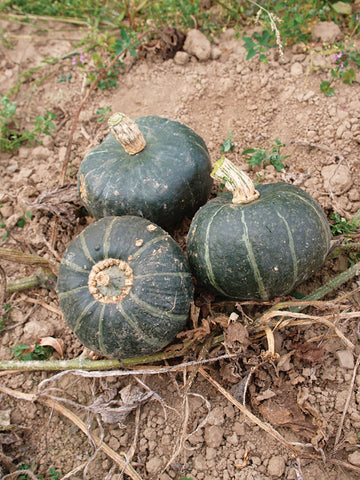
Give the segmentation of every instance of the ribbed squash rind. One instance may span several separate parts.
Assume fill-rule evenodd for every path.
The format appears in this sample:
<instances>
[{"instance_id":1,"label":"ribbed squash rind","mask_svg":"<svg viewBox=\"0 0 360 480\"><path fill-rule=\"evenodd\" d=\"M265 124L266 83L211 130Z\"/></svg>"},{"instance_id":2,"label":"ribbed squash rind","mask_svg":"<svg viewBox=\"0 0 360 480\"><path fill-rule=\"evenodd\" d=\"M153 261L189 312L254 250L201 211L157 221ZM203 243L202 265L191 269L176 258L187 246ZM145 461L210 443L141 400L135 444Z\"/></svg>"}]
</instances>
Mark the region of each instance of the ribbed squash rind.
<instances>
[{"instance_id":1,"label":"ribbed squash rind","mask_svg":"<svg viewBox=\"0 0 360 480\"><path fill-rule=\"evenodd\" d=\"M135 122L139 127L146 141L146 148L135 155L128 154L117 140L110 133L101 144L90 151L80 165L78 176L79 193L86 208L97 219L111 215L135 215L149 219L164 228L175 226L186 216L190 217L208 200L214 180L210 177L211 163L206 144L200 136L184 124L158 116L151 115L136 119Z\"/></svg>"},{"instance_id":2,"label":"ribbed squash rind","mask_svg":"<svg viewBox=\"0 0 360 480\"><path fill-rule=\"evenodd\" d=\"M108 357L125 358L155 353L170 343L186 324L193 295L193 284L187 259L180 247L164 230L143 218L131 216L106 217L88 226L69 245L63 257L59 271L57 288L61 310L69 327L86 347L95 352ZM89 275L93 266L106 258L115 258L126 261L133 271L133 285L130 292L121 302L104 304L94 299L89 291L88 284Z\"/></svg>"},{"instance_id":3,"label":"ribbed squash rind","mask_svg":"<svg viewBox=\"0 0 360 480\"><path fill-rule=\"evenodd\" d=\"M225 194L211 200L198 211L192 221L187 240L187 251L190 265L195 276L202 285L223 296L241 300L255 300L264 301L279 296L288 294L298 285L313 275L323 264L329 249L331 235L327 219L321 208L313 198L299 187L284 183L278 183L257 186L261 196L256 200L247 204L239 205L232 203L232 194Z\"/></svg>"}]
</instances>

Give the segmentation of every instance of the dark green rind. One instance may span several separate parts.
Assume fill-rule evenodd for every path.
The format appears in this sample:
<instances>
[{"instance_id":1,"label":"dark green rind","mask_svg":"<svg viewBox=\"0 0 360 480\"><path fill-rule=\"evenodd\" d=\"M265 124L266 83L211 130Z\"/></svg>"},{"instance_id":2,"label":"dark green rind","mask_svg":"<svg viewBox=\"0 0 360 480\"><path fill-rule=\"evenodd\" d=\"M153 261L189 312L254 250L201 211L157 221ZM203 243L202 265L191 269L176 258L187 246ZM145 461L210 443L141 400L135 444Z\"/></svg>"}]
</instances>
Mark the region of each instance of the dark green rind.
<instances>
[{"instance_id":1,"label":"dark green rind","mask_svg":"<svg viewBox=\"0 0 360 480\"><path fill-rule=\"evenodd\" d=\"M144 217L165 228L176 225L186 216L191 217L208 199L213 182L210 176L211 164L208 150L202 138L187 126L175 121L156 116L145 116L135 120L147 143L144 150L135 155L128 155L119 142L110 133L102 144L90 151L81 163L78 178L78 185L80 190L80 178L84 178L86 189L86 201L82 198L87 209L96 218L112 215L134 215Z\"/></svg>"},{"instance_id":2,"label":"dark green rind","mask_svg":"<svg viewBox=\"0 0 360 480\"><path fill-rule=\"evenodd\" d=\"M188 318L190 306L193 296L193 285L188 261L178 244L161 228L157 226L154 231L149 231L147 227L154 224L144 218L131 216L106 217L88 226L67 248L60 266L57 286L61 310L67 323L84 345L93 351L109 357L126 358L155 353L168 345L184 327ZM127 261L133 271L133 284L130 294L117 304L103 304L95 300L88 290L88 277L93 265L106 258L115 258Z\"/></svg>"},{"instance_id":3,"label":"dark green rind","mask_svg":"<svg viewBox=\"0 0 360 480\"><path fill-rule=\"evenodd\" d=\"M290 293L294 287L313 275L323 264L329 249L331 235L327 220L320 206L305 192L296 186L284 183L257 186L260 198L248 204L236 205L232 204L232 194L226 194L211 200L199 210L193 219L187 241L187 251L190 265L195 276L201 284L223 296L241 300L258 300L262 301Z\"/></svg>"}]
</instances>

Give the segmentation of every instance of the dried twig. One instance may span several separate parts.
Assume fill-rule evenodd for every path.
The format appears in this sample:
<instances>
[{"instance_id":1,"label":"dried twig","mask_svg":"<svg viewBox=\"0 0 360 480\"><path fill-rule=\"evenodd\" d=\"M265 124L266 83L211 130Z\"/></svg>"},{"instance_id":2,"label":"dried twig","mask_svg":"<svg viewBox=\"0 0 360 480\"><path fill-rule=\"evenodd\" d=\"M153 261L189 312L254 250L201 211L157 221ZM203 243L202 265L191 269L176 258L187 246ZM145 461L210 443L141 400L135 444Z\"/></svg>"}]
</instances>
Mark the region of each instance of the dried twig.
<instances>
[{"instance_id":1,"label":"dried twig","mask_svg":"<svg viewBox=\"0 0 360 480\"><path fill-rule=\"evenodd\" d=\"M231 358L232 355L225 354L217 357L205 359L197 361L191 361L172 366L147 368L132 370L121 370L99 371L70 370L66 370L58 373L49 378L42 381L39 385L39 389L43 388L44 385L50 382L57 380L65 375L70 374L90 378L100 378L110 376L130 376L153 375L158 375L160 374L178 371L182 371L187 368L196 367L205 364ZM123 360L123 366L129 365L132 359L128 359L128 361Z\"/></svg>"},{"instance_id":2,"label":"dried twig","mask_svg":"<svg viewBox=\"0 0 360 480\"><path fill-rule=\"evenodd\" d=\"M9 480L13 478L19 477L21 475L27 475L30 479L31 480L38 480L38 478L32 471L27 469L22 469L24 470L17 470L6 475L2 477L1 476L2 480Z\"/></svg>"},{"instance_id":3,"label":"dried twig","mask_svg":"<svg viewBox=\"0 0 360 480\"><path fill-rule=\"evenodd\" d=\"M6 293L7 285L7 280L5 271L2 267L0 264L0 308L1 310L5 302Z\"/></svg>"},{"instance_id":4,"label":"dried twig","mask_svg":"<svg viewBox=\"0 0 360 480\"><path fill-rule=\"evenodd\" d=\"M294 318L298 320L294 323L298 326L312 324L315 322L323 324L332 329L347 348L353 351L355 349L355 345L348 339L345 336L331 320L332 316L324 316L324 317L294 312L286 312L278 310L267 312L258 319L255 326L249 330L254 333L261 331L266 327L271 326L276 329L295 324L288 319ZM345 312L337 314L339 319L350 318L359 318L359 312ZM272 323L271 319L275 319Z\"/></svg>"}]
</instances>

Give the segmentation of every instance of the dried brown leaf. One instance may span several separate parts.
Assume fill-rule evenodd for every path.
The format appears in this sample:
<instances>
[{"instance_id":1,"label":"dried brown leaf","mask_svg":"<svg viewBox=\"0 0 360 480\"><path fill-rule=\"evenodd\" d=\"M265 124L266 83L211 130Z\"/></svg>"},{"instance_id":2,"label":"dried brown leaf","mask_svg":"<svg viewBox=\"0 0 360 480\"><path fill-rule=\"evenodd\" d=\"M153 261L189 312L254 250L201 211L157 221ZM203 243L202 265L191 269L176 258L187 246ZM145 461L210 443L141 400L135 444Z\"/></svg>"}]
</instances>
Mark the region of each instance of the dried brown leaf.
<instances>
[{"instance_id":1,"label":"dried brown leaf","mask_svg":"<svg viewBox=\"0 0 360 480\"><path fill-rule=\"evenodd\" d=\"M32 210L37 210L44 211L69 222L73 222L76 218L76 213L82 206L76 185L72 184L67 184L52 190L45 191L38 196L34 202L29 202L23 199L21 200Z\"/></svg>"},{"instance_id":2,"label":"dried brown leaf","mask_svg":"<svg viewBox=\"0 0 360 480\"><path fill-rule=\"evenodd\" d=\"M41 346L49 346L53 348L59 355L62 359L63 358L64 350L64 343L62 339L61 338L47 337L42 337L37 343Z\"/></svg>"},{"instance_id":3,"label":"dried brown leaf","mask_svg":"<svg viewBox=\"0 0 360 480\"><path fill-rule=\"evenodd\" d=\"M95 401L90 405L89 410L96 414L99 414L104 422L110 424L119 423L123 423L128 414L147 401L153 396L154 391L147 391L145 392L137 386L129 384L120 391L120 400L115 399L118 393L116 388L110 388L102 395L95 399Z\"/></svg>"},{"instance_id":4,"label":"dried brown leaf","mask_svg":"<svg viewBox=\"0 0 360 480\"><path fill-rule=\"evenodd\" d=\"M325 352L323 348L318 346L313 343L303 343L295 345L294 357L302 361L308 362L312 364L316 364L320 363L323 358Z\"/></svg>"},{"instance_id":5,"label":"dried brown leaf","mask_svg":"<svg viewBox=\"0 0 360 480\"><path fill-rule=\"evenodd\" d=\"M318 432L316 427L313 422L311 416L305 414L302 409L298 404L295 391L292 385L288 384L285 384L277 390L273 389L274 396L262 402L258 407L261 414L263 416L273 425L286 427L299 434L309 440L310 440L316 436Z\"/></svg>"},{"instance_id":6,"label":"dried brown leaf","mask_svg":"<svg viewBox=\"0 0 360 480\"><path fill-rule=\"evenodd\" d=\"M231 322L228 326L224 331L225 342L227 346L234 349L238 351L240 349L244 352L250 344L249 335L246 327L242 324L238 322Z\"/></svg>"}]
</instances>

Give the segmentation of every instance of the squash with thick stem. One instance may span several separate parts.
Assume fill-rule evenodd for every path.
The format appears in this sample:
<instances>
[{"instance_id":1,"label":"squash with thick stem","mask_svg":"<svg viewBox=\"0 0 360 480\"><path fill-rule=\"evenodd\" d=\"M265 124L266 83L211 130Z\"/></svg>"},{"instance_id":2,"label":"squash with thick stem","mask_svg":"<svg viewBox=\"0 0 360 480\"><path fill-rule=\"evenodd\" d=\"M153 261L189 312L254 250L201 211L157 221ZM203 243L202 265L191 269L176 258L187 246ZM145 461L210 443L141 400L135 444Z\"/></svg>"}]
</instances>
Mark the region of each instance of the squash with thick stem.
<instances>
[{"instance_id":1,"label":"squash with thick stem","mask_svg":"<svg viewBox=\"0 0 360 480\"><path fill-rule=\"evenodd\" d=\"M184 327L187 321L193 296L193 284L187 259L180 247L162 228L143 218L132 216L106 217L88 226L69 245L63 257L59 270L57 290L61 309L68 325L83 344L91 350L107 357L128 358L155 353L168 345Z\"/></svg>"},{"instance_id":2,"label":"squash with thick stem","mask_svg":"<svg viewBox=\"0 0 360 480\"><path fill-rule=\"evenodd\" d=\"M117 113L109 118L110 133L101 144L90 151L80 165L78 176L78 185L80 196L87 209L96 219L111 215L133 215L145 217L164 228L174 227L186 216L190 218L208 199L213 183L211 176L211 164L208 151L203 139L190 128L178 122L154 115L141 117L133 121L123 114Z\"/></svg>"},{"instance_id":3,"label":"squash with thick stem","mask_svg":"<svg viewBox=\"0 0 360 480\"><path fill-rule=\"evenodd\" d=\"M187 252L191 268L199 283L219 294L233 299L266 301L278 296L289 294L297 285L307 279L321 267L328 253L331 235L327 219L321 208L311 196L297 186L285 183L278 183L259 185L256 190L250 179L227 159L221 158L215 165L212 175L223 183L232 193L224 194L211 200L198 211L192 220L187 241Z\"/></svg>"}]
</instances>

